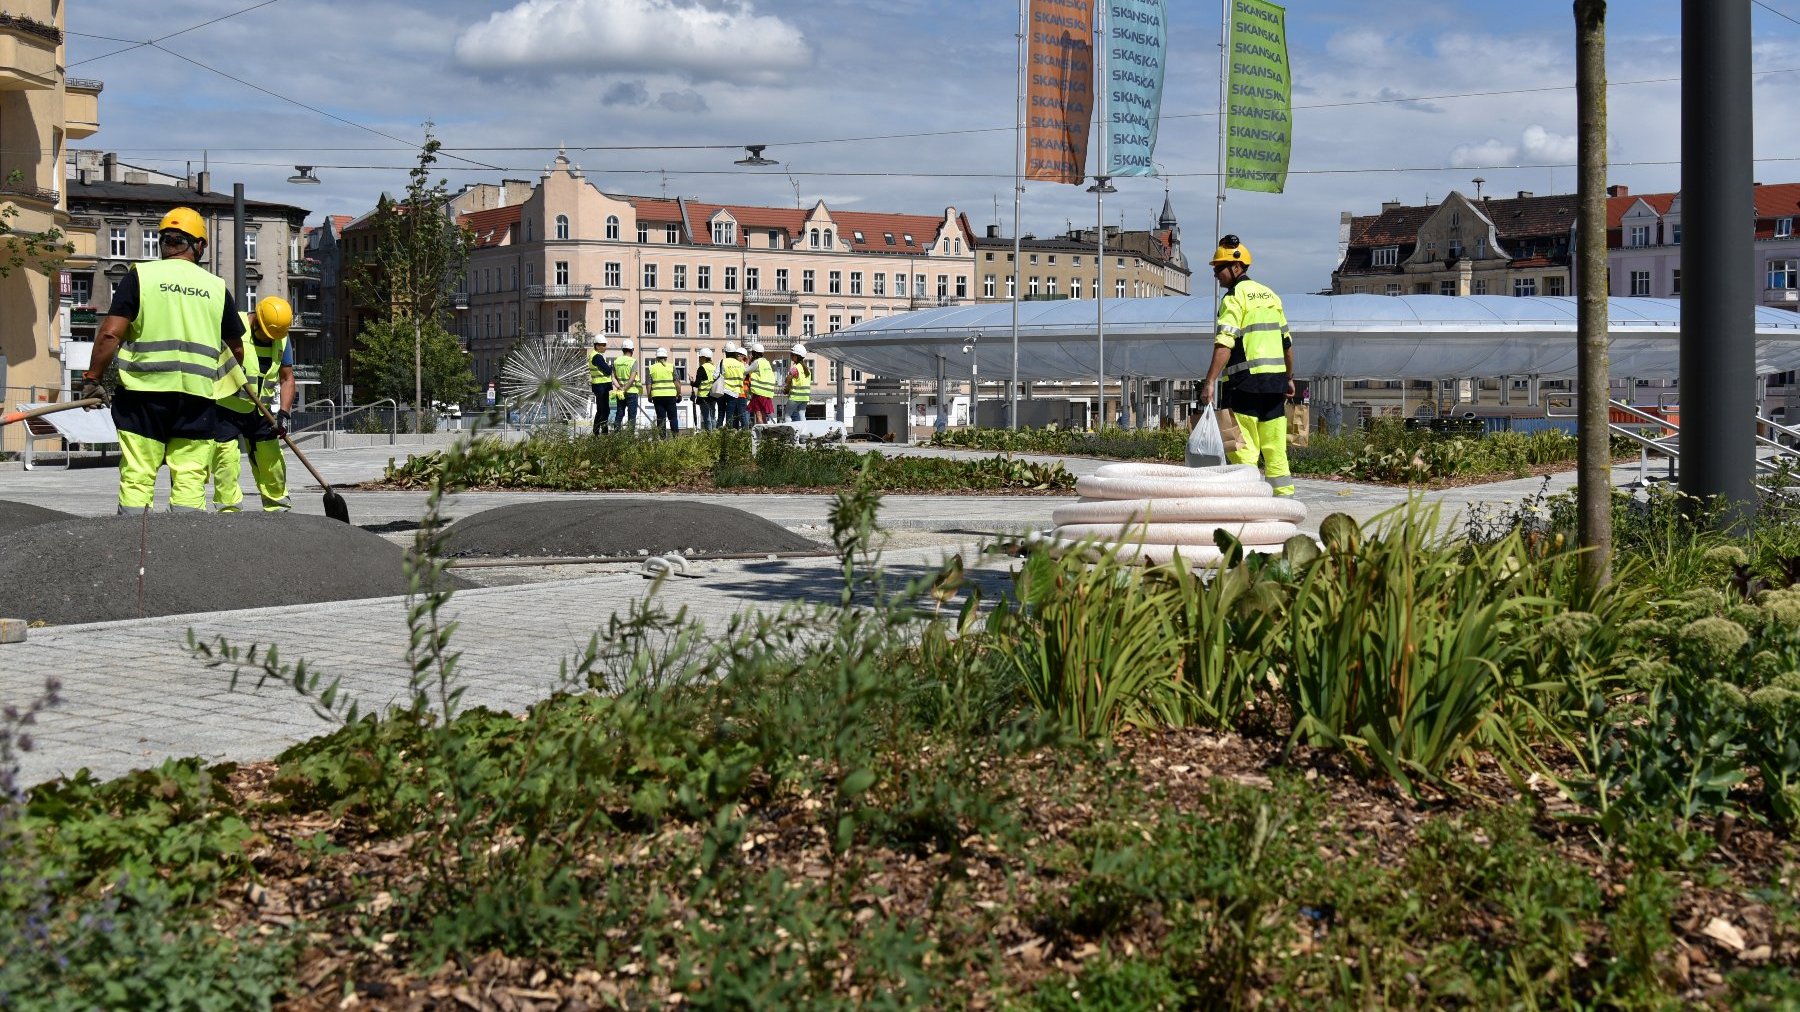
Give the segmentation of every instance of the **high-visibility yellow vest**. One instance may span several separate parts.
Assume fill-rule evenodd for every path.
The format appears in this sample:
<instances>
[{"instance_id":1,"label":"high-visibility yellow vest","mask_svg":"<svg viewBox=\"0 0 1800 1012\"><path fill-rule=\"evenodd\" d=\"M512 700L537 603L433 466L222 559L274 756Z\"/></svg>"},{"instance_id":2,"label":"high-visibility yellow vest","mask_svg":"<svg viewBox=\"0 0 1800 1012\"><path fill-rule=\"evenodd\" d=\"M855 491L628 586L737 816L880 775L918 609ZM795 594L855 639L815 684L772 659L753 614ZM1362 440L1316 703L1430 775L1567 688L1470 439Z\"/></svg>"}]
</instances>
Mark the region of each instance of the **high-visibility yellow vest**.
<instances>
[{"instance_id":1,"label":"high-visibility yellow vest","mask_svg":"<svg viewBox=\"0 0 1800 1012\"><path fill-rule=\"evenodd\" d=\"M242 368L245 383L259 399L265 401L279 391L279 377L288 337L265 344L254 339L249 313L239 313L240 318L245 326L244 353ZM235 412L247 414L256 412L255 406L242 396L234 374L220 378L221 393L218 403ZM235 356L226 348L221 355L221 365L228 369Z\"/></svg>"},{"instance_id":2,"label":"high-visibility yellow vest","mask_svg":"<svg viewBox=\"0 0 1800 1012\"><path fill-rule=\"evenodd\" d=\"M793 368L793 373L789 385L789 400L800 401L810 400L812 379L804 364L796 362Z\"/></svg>"},{"instance_id":3,"label":"high-visibility yellow vest","mask_svg":"<svg viewBox=\"0 0 1800 1012\"><path fill-rule=\"evenodd\" d=\"M605 384L612 382L611 376L604 370L605 362L604 353L593 353L590 357L588 365L588 372L591 386Z\"/></svg>"},{"instance_id":4,"label":"high-visibility yellow vest","mask_svg":"<svg viewBox=\"0 0 1800 1012\"><path fill-rule=\"evenodd\" d=\"M1279 296L1267 287L1247 278L1239 281L1221 300L1217 323L1218 343L1228 343L1232 350L1225 373L1228 382L1235 383L1243 376L1286 374L1285 345L1290 340L1289 329Z\"/></svg>"},{"instance_id":5,"label":"high-visibility yellow vest","mask_svg":"<svg viewBox=\"0 0 1800 1012\"><path fill-rule=\"evenodd\" d=\"M776 377L771 364L767 358L759 358L750 364L749 379L749 389L752 396L773 398L776 388Z\"/></svg>"},{"instance_id":6,"label":"high-visibility yellow vest","mask_svg":"<svg viewBox=\"0 0 1800 1012\"><path fill-rule=\"evenodd\" d=\"M227 289L222 280L184 258L135 263L139 290L138 312L128 327L117 358L122 386L130 390L183 393L211 400L218 400L220 383L238 366L236 360L224 346L220 335Z\"/></svg>"},{"instance_id":7,"label":"high-visibility yellow vest","mask_svg":"<svg viewBox=\"0 0 1800 1012\"><path fill-rule=\"evenodd\" d=\"M635 358L630 355L620 355L613 363L615 387L619 389L622 394L637 394L641 392L641 387L636 372L636 365Z\"/></svg>"},{"instance_id":8,"label":"high-visibility yellow vest","mask_svg":"<svg viewBox=\"0 0 1800 1012\"><path fill-rule=\"evenodd\" d=\"M649 380L649 393L652 398L663 397L679 397L679 390L673 366L665 361L655 361L646 366L646 374Z\"/></svg>"},{"instance_id":9,"label":"high-visibility yellow vest","mask_svg":"<svg viewBox=\"0 0 1800 1012\"><path fill-rule=\"evenodd\" d=\"M734 357L725 360L721 367L727 393L734 397L739 397L744 395L746 376L746 368L745 363Z\"/></svg>"}]
</instances>

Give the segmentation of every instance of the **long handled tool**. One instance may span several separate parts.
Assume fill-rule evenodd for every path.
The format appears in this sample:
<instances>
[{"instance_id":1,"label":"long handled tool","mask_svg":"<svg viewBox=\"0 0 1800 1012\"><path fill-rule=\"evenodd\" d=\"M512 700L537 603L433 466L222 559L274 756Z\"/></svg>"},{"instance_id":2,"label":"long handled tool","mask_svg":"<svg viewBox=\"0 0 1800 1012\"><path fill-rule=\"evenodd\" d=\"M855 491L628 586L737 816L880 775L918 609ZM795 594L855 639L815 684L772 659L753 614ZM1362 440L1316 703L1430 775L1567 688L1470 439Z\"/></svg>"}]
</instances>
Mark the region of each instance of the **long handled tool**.
<instances>
[{"instance_id":1,"label":"long handled tool","mask_svg":"<svg viewBox=\"0 0 1800 1012\"><path fill-rule=\"evenodd\" d=\"M268 424L279 433L282 440L300 461L316 482L324 488L323 506L325 514L331 518L349 524L350 519L346 502L332 487L285 432L265 405L247 385L240 388L241 395L255 405Z\"/></svg>"},{"instance_id":2,"label":"long handled tool","mask_svg":"<svg viewBox=\"0 0 1800 1012\"><path fill-rule=\"evenodd\" d=\"M31 408L0 414L0 425L10 424L43 415L71 409L97 407L103 403L99 398L85 398L65 402L43 405Z\"/></svg>"}]
</instances>

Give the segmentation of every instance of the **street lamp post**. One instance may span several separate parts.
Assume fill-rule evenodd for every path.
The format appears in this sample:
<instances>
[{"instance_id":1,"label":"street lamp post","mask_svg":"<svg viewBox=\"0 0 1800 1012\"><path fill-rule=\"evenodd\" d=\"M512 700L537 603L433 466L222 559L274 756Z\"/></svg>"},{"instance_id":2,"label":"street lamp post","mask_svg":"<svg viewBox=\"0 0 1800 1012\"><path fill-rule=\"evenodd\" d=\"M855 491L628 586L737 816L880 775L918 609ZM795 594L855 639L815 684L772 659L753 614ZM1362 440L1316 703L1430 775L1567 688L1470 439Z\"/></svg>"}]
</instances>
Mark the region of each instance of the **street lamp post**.
<instances>
[{"instance_id":1,"label":"street lamp post","mask_svg":"<svg viewBox=\"0 0 1800 1012\"><path fill-rule=\"evenodd\" d=\"M1096 176L1094 184L1087 191L1096 194L1097 208L1097 276L1096 287L1098 357L1096 407L1096 431L1104 426L1105 413L1104 408L1105 396L1104 307L1105 288L1104 245L1104 195L1117 192L1108 175Z\"/></svg>"}]
</instances>

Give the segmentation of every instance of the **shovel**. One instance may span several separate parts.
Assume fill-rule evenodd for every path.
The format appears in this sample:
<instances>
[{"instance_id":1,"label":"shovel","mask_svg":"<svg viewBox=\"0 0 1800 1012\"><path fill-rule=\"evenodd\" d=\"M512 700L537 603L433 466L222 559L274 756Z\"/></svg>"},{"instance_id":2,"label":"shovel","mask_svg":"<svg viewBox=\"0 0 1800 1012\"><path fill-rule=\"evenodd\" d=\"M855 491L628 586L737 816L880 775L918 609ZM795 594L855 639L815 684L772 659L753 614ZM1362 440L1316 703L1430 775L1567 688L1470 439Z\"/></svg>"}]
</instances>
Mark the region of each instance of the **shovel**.
<instances>
[{"instance_id":1,"label":"shovel","mask_svg":"<svg viewBox=\"0 0 1800 1012\"><path fill-rule=\"evenodd\" d=\"M346 502L331 486L285 432L281 432L281 439L300 461L316 482L324 487L323 506L327 517L349 524L350 519ZM266 406L247 386L240 387L240 394L252 403L272 428L281 431L279 424Z\"/></svg>"},{"instance_id":2,"label":"shovel","mask_svg":"<svg viewBox=\"0 0 1800 1012\"><path fill-rule=\"evenodd\" d=\"M102 402L99 398L85 398L10 412L0 415L0 425L10 424L47 414L78 408L88 408L101 406Z\"/></svg>"}]
</instances>

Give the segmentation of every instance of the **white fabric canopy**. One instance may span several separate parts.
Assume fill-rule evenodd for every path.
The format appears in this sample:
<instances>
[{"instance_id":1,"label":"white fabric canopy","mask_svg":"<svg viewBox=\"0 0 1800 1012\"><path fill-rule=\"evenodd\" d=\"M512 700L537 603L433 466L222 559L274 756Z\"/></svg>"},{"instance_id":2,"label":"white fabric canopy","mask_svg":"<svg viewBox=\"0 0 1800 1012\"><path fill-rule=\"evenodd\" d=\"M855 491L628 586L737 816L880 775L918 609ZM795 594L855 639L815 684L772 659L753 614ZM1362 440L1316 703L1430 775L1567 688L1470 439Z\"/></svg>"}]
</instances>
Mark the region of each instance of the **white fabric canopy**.
<instances>
[{"instance_id":1,"label":"white fabric canopy","mask_svg":"<svg viewBox=\"0 0 1800 1012\"><path fill-rule=\"evenodd\" d=\"M1395 379L1512 376L1570 377L1575 374L1577 300L1572 297L1301 295L1283 297L1294 340L1296 374L1302 378ZM897 379L931 379L941 367L953 378L965 379L977 354L981 376L997 381L1011 376L1011 303L991 303L926 310L865 321L842 331L806 339L813 351L866 372ZM1109 377L1199 378L1210 360L1214 316L1210 296L1105 300L1105 371ZM1019 377L1025 381L1089 379L1097 373L1096 303L1092 300L1022 302L1019 307ZM1614 298L1609 300L1611 374L1617 378L1673 379L1679 372L1680 299ZM1800 369L1800 313L1759 307L1755 312L1758 374Z\"/></svg>"}]
</instances>

